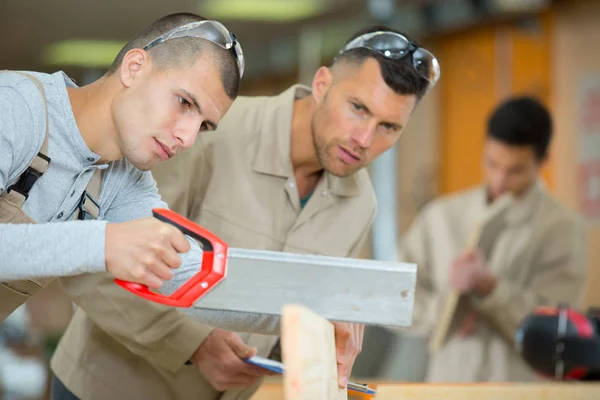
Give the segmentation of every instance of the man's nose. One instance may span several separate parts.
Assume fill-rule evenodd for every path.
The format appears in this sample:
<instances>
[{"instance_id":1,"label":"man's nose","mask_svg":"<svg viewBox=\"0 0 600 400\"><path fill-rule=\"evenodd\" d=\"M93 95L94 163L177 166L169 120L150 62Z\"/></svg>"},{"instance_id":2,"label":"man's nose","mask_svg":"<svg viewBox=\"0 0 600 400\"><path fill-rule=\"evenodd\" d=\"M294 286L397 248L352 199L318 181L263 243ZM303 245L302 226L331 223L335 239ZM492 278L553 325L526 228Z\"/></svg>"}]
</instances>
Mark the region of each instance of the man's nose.
<instances>
[{"instance_id":1,"label":"man's nose","mask_svg":"<svg viewBox=\"0 0 600 400\"><path fill-rule=\"evenodd\" d=\"M198 130L196 124L188 124L185 128L177 130L175 133L176 138L178 147L185 149L190 148L194 143L198 134Z\"/></svg>"},{"instance_id":2,"label":"man's nose","mask_svg":"<svg viewBox=\"0 0 600 400\"><path fill-rule=\"evenodd\" d=\"M354 142L360 146L361 148L365 149L370 147L373 141L374 133L374 128L370 124L368 125L362 126L357 129L353 132L352 138Z\"/></svg>"}]
</instances>

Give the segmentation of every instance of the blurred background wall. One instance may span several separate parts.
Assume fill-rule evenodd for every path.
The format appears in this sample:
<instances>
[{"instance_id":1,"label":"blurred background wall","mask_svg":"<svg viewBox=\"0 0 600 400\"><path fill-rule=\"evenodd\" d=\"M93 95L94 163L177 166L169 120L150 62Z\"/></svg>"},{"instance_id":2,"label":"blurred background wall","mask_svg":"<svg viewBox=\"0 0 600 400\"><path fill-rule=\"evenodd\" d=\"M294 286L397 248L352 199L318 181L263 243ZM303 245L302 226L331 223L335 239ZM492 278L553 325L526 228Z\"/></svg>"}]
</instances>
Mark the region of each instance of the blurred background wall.
<instances>
[{"instance_id":1,"label":"blurred background wall","mask_svg":"<svg viewBox=\"0 0 600 400\"><path fill-rule=\"evenodd\" d=\"M441 81L418 108L397 146L370 168L382 207L370 242L361 256L388 259L401 258L396 246L418 210L435 196L463 189L479 183L482 178L480 164L487 115L498 102L513 94L528 93L540 97L552 110L556 129L550 160L544 171L545 184L565 204L584 215L589 224L590 277L585 294L587 305L600 305L600 251L594 245L600 244L600 53L597 42L600 38L600 0L225 0L117 1L87 2L79 0L1 0L0 5L0 68L45 71L64 70L80 84L88 83L100 77L125 41L152 20L168 13L190 11L224 22L240 39L247 57L247 73L242 84L242 95L275 94L296 82L309 83L318 66L328 63L351 34L366 24L382 22L415 36L439 58L442 72ZM363 352L355 367L357 375L384 379L422 380L427 358L423 341L379 328L370 328ZM67 317L56 315L49 329L58 334ZM41 298L30 309L47 310L48 301Z\"/></svg>"}]
</instances>

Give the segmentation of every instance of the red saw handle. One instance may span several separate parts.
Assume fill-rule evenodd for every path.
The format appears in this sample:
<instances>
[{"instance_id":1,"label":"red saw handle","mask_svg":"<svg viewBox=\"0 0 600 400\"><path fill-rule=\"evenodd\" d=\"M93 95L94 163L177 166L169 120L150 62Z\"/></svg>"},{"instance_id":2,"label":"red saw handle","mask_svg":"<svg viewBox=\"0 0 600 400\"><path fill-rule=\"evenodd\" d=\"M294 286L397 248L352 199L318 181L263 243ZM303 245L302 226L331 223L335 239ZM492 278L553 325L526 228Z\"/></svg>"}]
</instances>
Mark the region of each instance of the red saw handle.
<instances>
[{"instance_id":1,"label":"red saw handle","mask_svg":"<svg viewBox=\"0 0 600 400\"><path fill-rule=\"evenodd\" d=\"M153 214L155 218L175 226L185 234L201 242L203 249L202 262L200 271L173 293L169 296L150 291L148 287L141 284L115 279L115 282L127 290L143 298L166 305L178 307L191 307L193 303L204 295L224 278L226 274L227 256L228 245L216 235L193 222L168 209L153 209Z\"/></svg>"}]
</instances>

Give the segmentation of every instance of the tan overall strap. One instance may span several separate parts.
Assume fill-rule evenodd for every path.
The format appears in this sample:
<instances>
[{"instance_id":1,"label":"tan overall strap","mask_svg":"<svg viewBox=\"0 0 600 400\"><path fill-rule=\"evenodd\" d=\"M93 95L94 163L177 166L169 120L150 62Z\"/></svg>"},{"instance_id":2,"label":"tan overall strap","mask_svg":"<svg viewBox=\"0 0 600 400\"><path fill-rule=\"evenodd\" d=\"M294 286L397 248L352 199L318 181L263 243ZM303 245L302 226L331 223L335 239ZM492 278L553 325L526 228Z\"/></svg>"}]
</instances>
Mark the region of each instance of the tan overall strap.
<instances>
[{"instance_id":1,"label":"tan overall strap","mask_svg":"<svg viewBox=\"0 0 600 400\"><path fill-rule=\"evenodd\" d=\"M36 84L42 96L44 104L45 110L45 120L46 128L44 140L39 152L34 159L30 167L42 174L46 171L49 165L48 156L49 127L49 121L47 101L44 88L42 83L35 77L31 75L25 73L17 72L26 77Z\"/></svg>"},{"instance_id":2,"label":"tan overall strap","mask_svg":"<svg viewBox=\"0 0 600 400\"><path fill-rule=\"evenodd\" d=\"M86 213L94 219L97 219L99 215L99 202L103 178L105 169L96 169L92 177L87 186L82 198L82 203L81 208L83 208ZM79 219L81 210L78 206L73 219Z\"/></svg>"},{"instance_id":3,"label":"tan overall strap","mask_svg":"<svg viewBox=\"0 0 600 400\"><path fill-rule=\"evenodd\" d=\"M99 200L101 188L103 177L104 169L97 169L93 175L86 189L86 190L94 199Z\"/></svg>"},{"instance_id":4,"label":"tan overall strap","mask_svg":"<svg viewBox=\"0 0 600 400\"><path fill-rule=\"evenodd\" d=\"M7 318L13 311L23 304L32 296L52 281L52 278L38 278L40 279L23 280L7 282L0 282L0 322ZM26 199L26 196L14 190L9 190L0 197L0 223L35 223L29 216L24 213L21 207ZM35 83L39 89L44 103L46 120L46 128L43 143L38 153L24 173L29 175L34 178L31 187L42 174L46 172L50 162L48 155L48 141L49 137L48 110L45 93L41 82L36 78L30 75L18 72ZM0 73L5 73L5 71L0 71Z\"/></svg>"}]
</instances>

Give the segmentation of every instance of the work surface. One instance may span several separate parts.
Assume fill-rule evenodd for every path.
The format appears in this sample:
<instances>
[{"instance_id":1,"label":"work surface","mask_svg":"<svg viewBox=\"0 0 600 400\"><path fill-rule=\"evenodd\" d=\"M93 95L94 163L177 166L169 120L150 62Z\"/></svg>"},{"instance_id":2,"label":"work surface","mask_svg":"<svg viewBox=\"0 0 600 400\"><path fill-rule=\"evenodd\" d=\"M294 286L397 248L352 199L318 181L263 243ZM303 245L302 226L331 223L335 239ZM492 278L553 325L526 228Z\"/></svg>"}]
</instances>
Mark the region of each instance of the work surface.
<instances>
[{"instance_id":1,"label":"work surface","mask_svg":"<svg viewBox=\"0 0 600 400\"><path fill-rule=\"evenodd\" d=\"M526 400L583 400L600 399L600 383L553 383L531 384L444 384L386 383L367 382L378 389L376 399L381 400L489 400L503 400L507 399ZM266 382L251 400L284 400L282 384L277 381ZM349 396L349 400L353 400L354 397Z\"/></svg>"}]
</instances>

